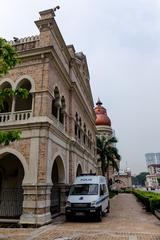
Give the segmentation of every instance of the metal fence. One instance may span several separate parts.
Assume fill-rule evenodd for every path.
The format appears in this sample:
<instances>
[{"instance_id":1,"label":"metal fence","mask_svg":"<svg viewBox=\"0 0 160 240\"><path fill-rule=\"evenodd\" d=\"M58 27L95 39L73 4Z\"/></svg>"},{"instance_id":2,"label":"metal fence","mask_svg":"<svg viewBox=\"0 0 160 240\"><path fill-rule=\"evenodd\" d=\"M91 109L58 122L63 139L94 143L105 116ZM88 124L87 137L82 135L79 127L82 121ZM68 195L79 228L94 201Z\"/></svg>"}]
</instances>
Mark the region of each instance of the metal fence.
<instances>
[{"instance_id":1,"label":"metal fence","mask_svg":"<svg viewBox=\"0 0 160 240\"><path fill-rule=\"evenodd\" d=\"M51 215L53 215L59 212L60 212L60 188L58 187L54 187L56 186L52 187L51 192L51 205L50 207Z\"/></svg>"},{"instance_id":2,"label":"metal fence","mask_svg":"<svg viewBox=\"0 0 160 240\"><path fill-rule=\"evenodd\" d=\"M22 214L23 200L23 189L21 188L2 188L0 191L0 218L11 218L15 219L20 218L21 214Z\"/></svg>"}]
</instances>

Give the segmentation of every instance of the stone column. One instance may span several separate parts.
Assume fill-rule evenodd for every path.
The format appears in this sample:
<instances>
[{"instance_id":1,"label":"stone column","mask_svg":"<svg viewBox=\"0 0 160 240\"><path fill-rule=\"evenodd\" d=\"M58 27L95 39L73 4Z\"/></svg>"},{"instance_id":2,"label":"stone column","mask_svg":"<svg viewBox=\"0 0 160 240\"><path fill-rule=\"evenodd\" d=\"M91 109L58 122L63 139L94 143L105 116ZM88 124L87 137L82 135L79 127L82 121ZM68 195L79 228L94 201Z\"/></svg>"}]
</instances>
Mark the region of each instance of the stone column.
<instances>
[{"instance_id":1,"label":"stone column","mask_svg":"<svg viewBox=\"0 0 160 240\"><path fill-rule=\"evenodd\" d=\"M73 183L73 182L75 178L75 170L76 172L75 167L75 159L76 159L74 155L75 155L74 150L74 144L73 146L74 142L73 142L71 143L70 143L69 158L69 184Z\"/></svg>"},{"instance_id":2,"label":"stone column","mask_svg":"<svg viewBox=\"0 0 160 240\"><path fill-rule=\"evenodd\" d=\"M65 184L58 184L58 186L60 189L60 212L64 214L65 212L65 208L67 197L67 195L66 194L69 188L69 186Z\"/></svg>"},{"instance_id":3,"label":"stone column","mask_svg":"<svg viewBox=\"0 0 160 240\"><path fill-rule=\"evenodd\" d=\"M16 101L15 96L13 96L12 101L11 115L11 119L9 120L13 121L14 119L15 105L15 99Z\"/></svg>"},{"instance_id":4,"label":"stone column","mask_svg":"<svg viewBox=\"0 0 160 240\"><path fill-rule=\"evenodd\" d=\"M64 128L65 132L68 132L68 116L66 112L64 114Z\"/></svg>"},{"instance_id":5,"label":"stone column","mask_svg":"<svg viewBox=\"0 0 160 240\"><path fill-rule=\"evenodd\" d=\"M31 116L34 116L35 106L35 93L34 92L30 93L32 94L32 111Z\"/></svg>"},{"instance_id":6,"label":"stone column","mask_svg":"<svg viewBox=\"0 0 160 240\"><path fill-rule=\"evenodd\" d=\"M50 205L50 201L51 185L41 184L37 185L23 185L23 191L24 189L23 197L24 195L23 206L23 212L20 218L20 222L19 223L23 225L34 225L38 226L43 225L47 223L51 222Z\"/></svg>"}]
</instances>

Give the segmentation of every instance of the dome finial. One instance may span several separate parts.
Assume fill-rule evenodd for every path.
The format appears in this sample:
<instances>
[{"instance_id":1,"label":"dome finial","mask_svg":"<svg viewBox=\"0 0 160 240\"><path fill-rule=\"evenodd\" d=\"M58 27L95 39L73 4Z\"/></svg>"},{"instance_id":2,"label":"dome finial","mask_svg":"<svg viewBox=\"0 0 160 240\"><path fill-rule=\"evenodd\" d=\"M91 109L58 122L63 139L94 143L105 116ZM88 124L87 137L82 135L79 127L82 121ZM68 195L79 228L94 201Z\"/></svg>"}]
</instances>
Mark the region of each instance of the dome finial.
<instances>
[{"instance_id":1,"label":"dome finial","mask_svg":"<svg viewBox=\"0 0 160 240\"><path fill-rule=\"evenodd\" d=\"M99 96L98 98L98 100L96 104L96 105L100 105L101 107L102 103L102 101L101 103Z\"/></svg>"},{"instance_id":2,"label":"dome finial","mask_svg":"<svg viewBox=\"0 0 160 240\"><path fill-rule=\"evenodd\" d=\"M111 121L107 114L106 107L105 109L102 105L102 103L98 97L98 100L96 104L96 108L95 106L94 110L96 114L96 126L100 125L103 126L107 126L111 127Z\"/></svg>"}]
</instances>

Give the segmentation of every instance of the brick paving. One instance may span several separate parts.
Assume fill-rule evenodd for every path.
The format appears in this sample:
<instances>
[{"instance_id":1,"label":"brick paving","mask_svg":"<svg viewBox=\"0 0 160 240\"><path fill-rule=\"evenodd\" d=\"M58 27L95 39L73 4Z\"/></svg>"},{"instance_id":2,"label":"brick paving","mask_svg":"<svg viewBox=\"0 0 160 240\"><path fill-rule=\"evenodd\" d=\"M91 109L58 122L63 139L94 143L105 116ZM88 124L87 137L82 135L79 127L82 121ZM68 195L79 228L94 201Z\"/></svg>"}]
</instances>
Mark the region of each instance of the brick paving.
<instances>
[{"instance_id":1,"label":"brick paving","mask_svg":"<svg viewBox=\"0 0 160 240\"><path fill-rule=\"evenodd\" d=\"M88 220L81 219L70 222L65 222L64 215L54 220L52 224L42 227L38 229L8 229L0 228L0 240L160 240L160 222L155 216L150 213L146 213L141 204L136 199L133 195L129 194L120 194L111 200L111 212L107 216L102 219L102 222L98 223L93 221L92 219Z\"/></svg>"}]
</instances>

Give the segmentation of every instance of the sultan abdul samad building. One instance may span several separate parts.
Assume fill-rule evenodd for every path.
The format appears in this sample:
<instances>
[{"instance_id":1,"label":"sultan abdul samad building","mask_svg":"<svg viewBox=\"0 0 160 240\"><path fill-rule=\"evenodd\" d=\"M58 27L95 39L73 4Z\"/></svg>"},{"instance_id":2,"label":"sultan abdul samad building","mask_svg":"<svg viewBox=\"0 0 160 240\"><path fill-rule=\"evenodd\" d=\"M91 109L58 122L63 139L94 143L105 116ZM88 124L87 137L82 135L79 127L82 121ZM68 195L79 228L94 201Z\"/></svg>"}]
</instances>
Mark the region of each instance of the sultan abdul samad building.
<instances>
[{"instance_id":1,"label":"sultan abdul samad building","mask_svg":"<svg viewBox=\"0 0 160 240\"><path fill-rule=\"evenodd\" d=\"M15 47L19 54L21 59L21 63L11 70L7 75L0 79L0 88L25 88L29 90L29 96L26 100L16 97L5 99L3 112L0 113L0 126L1 130L19 129L23 132L20 140L12 143L8 146L0 146L0 219L15 219L21 224L34 224L41 225L51 221L52 216L64 210L65 192L67 186L72 183L76 176L83 172L97 172L96 149L96 134L94 106L90 86L89 75L86 58L82 52L76 53L73 45L66 46L64 40L54 19L54 11L53 9L40 12L40 20L34 21L40 32L38 36L27 37L22 39L16 39L10 43Z\"/></svg>"}]
</instances>

